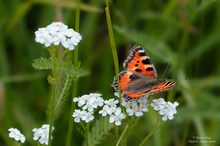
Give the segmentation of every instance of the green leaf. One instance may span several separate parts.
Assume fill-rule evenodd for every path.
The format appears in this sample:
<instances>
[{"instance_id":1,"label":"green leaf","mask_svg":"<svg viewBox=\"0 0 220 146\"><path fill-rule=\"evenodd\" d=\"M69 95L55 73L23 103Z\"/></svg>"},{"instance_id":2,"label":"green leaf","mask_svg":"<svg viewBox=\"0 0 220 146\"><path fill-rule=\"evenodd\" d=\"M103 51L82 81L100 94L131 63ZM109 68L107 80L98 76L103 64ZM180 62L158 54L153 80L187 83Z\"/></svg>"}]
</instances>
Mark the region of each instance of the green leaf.
<instances>
[{"instance_id":1,"label":"green leaf","mask_svg":"<svg viewBox=\"0 0 220 146\"><path fill-rule=\"evenodd\" d=\"M94 146L100 143L100 142L108 132L113 126L113 125L109 123L109 121L108 117L103 117L105 118L102 118L96 122L94 126L88 136L88 142L89 146Z\"/></svg>"},{"instance_id":2,"label":"green leaf","mask_svg":"<svg viewBox=\"0 0 220 146\"><path fill-rule=\"evenodd\" d=\"M33 61L32 65L35 69L42 70L47 70L52 69L52 64L50 59L45 58L41 57L41 58L34 60L34 63Z\"/></svg>"},{"instance_id":3,"label":"green leaf","mask_svg":"<svg viewBox=\"0 0 220 146\"><path fill-rule=\"evenodd\" d=\"M73 77L75 79L77 79L81 77L89 75L89 71L81 67L78 67L80 68L73 66L75 65L71 65L67 68L66 69L66 73Z\"/></svg>"},{"instance_id":4,"label":"green leaf","mask_svg":"<svg viewBox=\"0 0 220 146\"><path fill-rule=\"evenodd\" d=\"M58 93L60 93L57 99L56 100L55 111L59 106L60 104L61 106L62 102L63 104L66 98L69 94L69 92L68 92L70 88L70 87L72 84L72 77L68 75L66 78L65 76L62 82L61 86L62 87L58 88L62 90Z\"/></svg>"},{"instance_id":5,"label":"green leaf","mask_svg":"<svg viewBox=\"0 0 220 146\"><path fill-rule=\"evenodd\" d=\"M89 71L83 68L79 68L78 70L74 72L75 76L78 78L89 75Z\"/></svg>"}]
</instances>

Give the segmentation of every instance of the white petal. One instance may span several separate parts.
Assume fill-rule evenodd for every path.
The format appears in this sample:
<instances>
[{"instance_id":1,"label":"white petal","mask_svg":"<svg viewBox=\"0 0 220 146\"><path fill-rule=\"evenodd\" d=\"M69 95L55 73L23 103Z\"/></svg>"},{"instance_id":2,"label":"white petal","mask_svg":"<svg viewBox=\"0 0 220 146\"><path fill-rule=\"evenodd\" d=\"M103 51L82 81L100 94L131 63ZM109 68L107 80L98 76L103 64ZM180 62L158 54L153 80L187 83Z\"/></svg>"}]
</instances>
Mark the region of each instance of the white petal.
<instances>
[{"instance_id":1,"label":"white petal","mask_svg":"<svg viewBox=\"0 0 220 146\"><path fill-rule=\"evenodd\" d=\"M167 119L167 116L163 116L162 119L164 121L168 120Z\"/></svg>"},{"instance_id":2,"label":"white petal","mask_svg":"<svg viewBox=\"0 0 220 146\"><path fill-rule=\"evenodd\" d=\"M109 122L112 123L115 121L115 117L112 115L110 115Z\"/></svg>"},{"instance_id":3,"label":"white petal","mask_svg":"<svg viewBox=\"0 0 220 146\"><path fill-rule=\"evenodd\" d=\"M115 125L119 126L120 124L121 126L121 121L117 120L116 122L115 120Z\"/></svg>"},{"instance_id":4,"label":"white petal","mask_svg":"<svg viewBox=\"0 0 220 146\"><path fill-rule=\"evenodd\" d=\"M80 121L80 119L81 118L78 117L74 118L74 121L77 123L81 122Z\"/></svg>"}]
</instances>

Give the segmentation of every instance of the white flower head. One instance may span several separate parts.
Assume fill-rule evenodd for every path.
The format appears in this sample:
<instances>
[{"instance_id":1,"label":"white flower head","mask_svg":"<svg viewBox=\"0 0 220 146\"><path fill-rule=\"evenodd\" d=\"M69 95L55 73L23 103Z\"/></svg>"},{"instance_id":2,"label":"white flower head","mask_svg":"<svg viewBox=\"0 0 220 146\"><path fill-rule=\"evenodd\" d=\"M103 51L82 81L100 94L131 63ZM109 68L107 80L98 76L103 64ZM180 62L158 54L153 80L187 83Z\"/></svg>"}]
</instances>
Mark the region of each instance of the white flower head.
<instances>
[{"instance_id":1,"label":"white flower head","mask_svg":"<svg viewBox=\"0 0 220 146\"><path fill-rule=\"evenodd\" d=\"M166 102L163 98L158 98L160 99L154 99L152 103L151 102L151 106L155 109L153 110L160 111L161 109L165 109L163 108L165 107L167 103Z\"/></svg>"},{"instance_id":2,"label":"white flower head","mask_svg":"<svg viewBox=\"0 0 220 146\"><path fill-rule=\"evenodd\" d=\"M103 98L101 97L102 95L98 93L89 93L91 94L86 95L88 94L82 96L78 98L74 98L73 101L74 102L78 102L78 106L81 107L82 107L83 110L88 110L89 112L93 112L95 108L96 109L98 107L99 107L103 106L104 102Z\"/></svg>"},{"instance_id":3,"label":"white flower head","mask_svg":"<svg viewBox=\"0 0 220 146\"><path fill-rule=\"evenodd\" d=\"M68 28L69 27L61 22L54 22L44 28L39 28L35 33L35 41L44 45L47 47L51 46L52 44L57 46L61 44L64 48L71 50L74 50L75 46L77 46L79 42L80 42L82 38L80 34L72 29Z\"/></svg>"},{"instance_id":4,"label":"white flower head","mask_svg":"<svg viewBox=\"0 0 220 146\"><path fill-rule=\"evenodd\" d=\"M110 115L115 112L117 108L117 104L119 103L119 100L111 99L107 100L105 100L104 103L106 105L104 105L102 110L99 111L99 114L103 115L101 116L106 116L107 114Z\"/></svg>"},{"instance_id":5,"label":"white flower head","mask_svg":"<svg viewBox=\"0 0 220 146\"><path fill-rule=\"evenodd\" d=\"M74 121L77 123L79 123L83 115L83 112L80 110L77 109L74 111L72 116L74 117Z\"/></svg>"},{"instance_id":6,"label":"white flower head","mask_svg":"<svg viewBox=\"0 0 220 146\"><path fill-rule=\"evenodd\" d=\"M24 143L26 139L24 135L22 134L21 133L17 128L11 128L7 130L11 133L9 133L9 137L15 139L17 141L21 141L19 142Z\"/></svg>"},{"instance_id":7,"label":"white flower head","mask_svg":"<svg viewBox=\"0 0 220 146\"><path fill-rule=\"evenodd\" d=\"M81 119L87 123L88 123L94 119L93 112L89 112L83 111L83 115L82 115Z\"/></svg>"},{"instance_id":8,"label":"white flower head","mask_svg":"<svg viewBox=\"0 0 220 146\"><path fill-rule=\"evenodd\" d=\"M104 105L102 109L102 110L99 111L99 114L103 115L101 116L105 116L109 113L110 107L108 105Z\"/></svg>"},{"instance_id":9,"label":"white flower head","mask_svg":"<svg viewBox=\"0 0 220 146\"><path fill-rule=\"evenodd\" d=\"M111 99L107 100L105 100L104 103L110 107L117 107L117 105L119 102L119 100Z\"/></svg>"},{"instance_id":10,"label":"white flower head","mask_svg":"<svg viewBox=\"0 0 220 146\"><path fill-rule=\"evenodd\" d=\"M32 130L34 133L34 135L33 140L37 141L38 140L40 144L43 144L48 145L49 135L49 125L47 124L43 124L45 125L41 125L43 126L39 128L35 128ZM54 130L54 127L51 129Z\"/></svg>"},{"instance_id":11,"label":"white flower head","mask_svg":"<svg viewBox=\"0 0 220 146\"><path fill-rule=\"evenodd\" d=\"M80 111L82 110L76 109L73 113L72 117L73 116L74 117L74 121L77 123L79 123L81 120L86 122L87 123L93 120L94 119L93 112L89 112L88 110L88 112L84 110Z\"/></svg>"},{"instance_id":12,"label":"white flower head","mask_svg":"<svg viewBox=\"0 0 220 146\"><path fill-rule=\"evenodd\" d=\"M137 117L143 116L144 111L145 112L148 112L148 96L144 97L142 97L136 100L128 100L124 98L122 98L122 107L123 105L126 109L126 113L127 111L128 116L132 116L135 115Z\"/></svg>"},{"instance_id":13,"label":"white flower head","mask_svg":"<svg viewBox=\"0 0 220 146\"><path fill-rule=\"evenodd\" d=\"M162 117L162 120L165 121L169 119L170 120L172 120L174 118L174 114L176 114L177 113L176 108L179 104L180 103L176 102L172 103L168 101L167 103L163 98L158 98L160 99L154 99L152 104L151 102L151 106L155 109L154 110L159 111L159 113Z\"/></svg>"},{"instance_id":14,"label":"white flower head","mask_svg":"<svg viewBox=\"0 0 220 146\"><path fill-rule=\"evenodd\" d=\"M110 115L109 122L112 123L116 123L114 124L118 126L121 125L121 121L123 118L124 120L126 116L121 112L121 108L119 107L118 107L115 112Z\"/></svg>"},{"instance_id":15,"label":"white flower head","mask_svg":"<svg viewBox=\"0 0 220 146\"><path fill-rule=\"evenodd\" d=\"M76 109L73 113L74 121L78 123L81 121L81 120L86 122L87 123L93 120L94 118L93 114L95 109L104 105L104 101L101 94L97 93L89 93L91 94L86 94L80 97L75 97L73 100L73 102L77 102L79 107L82 109Z\"/></svg>"}]
</instances>

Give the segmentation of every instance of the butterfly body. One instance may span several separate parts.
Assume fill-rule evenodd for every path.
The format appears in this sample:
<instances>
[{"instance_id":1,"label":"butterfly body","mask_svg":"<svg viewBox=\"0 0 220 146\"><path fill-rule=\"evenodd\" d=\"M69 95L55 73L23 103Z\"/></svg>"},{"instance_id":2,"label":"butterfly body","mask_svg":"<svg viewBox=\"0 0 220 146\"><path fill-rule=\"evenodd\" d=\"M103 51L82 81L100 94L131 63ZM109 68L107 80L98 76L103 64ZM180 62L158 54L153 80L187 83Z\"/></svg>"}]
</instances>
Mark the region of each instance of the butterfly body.
<instances>
[{"instance_id":1,"label":"butterfly body","mask_svg":"<svg viewBox=\"0 0 220 146\"><path fill-rule=\"evenodd\" d=\"M155 68L149 57L145 51L141 46L137 45L133 47L123 65L126 70L119 73L119 85L122 92L122 96L129 99L137 99L146 95L151 94L157 93L168 89L174 86L176 82L172 81L167 81L163 79L157 79L157 73ZM118 89L118 81L116 76L112 85L117 92Z\"/></svg>"}]
</instances>

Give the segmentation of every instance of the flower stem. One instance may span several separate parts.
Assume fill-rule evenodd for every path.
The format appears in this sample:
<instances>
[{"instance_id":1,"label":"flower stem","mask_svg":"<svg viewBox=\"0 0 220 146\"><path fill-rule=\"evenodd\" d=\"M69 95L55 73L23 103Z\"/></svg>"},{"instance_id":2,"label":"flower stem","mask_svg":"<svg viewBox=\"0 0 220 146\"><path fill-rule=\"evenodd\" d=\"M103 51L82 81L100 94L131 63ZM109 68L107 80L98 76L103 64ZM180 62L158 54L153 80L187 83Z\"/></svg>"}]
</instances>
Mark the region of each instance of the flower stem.
<instances>
[{"instance_id":1,"label":"flower stem","mask_svg":"<svg viewBox=\"0 0 220 146\"><path fill-rule=\"evenodd\" d=\"M112 27L111 18L109 10L108 0L106 0L106 8L105 8L107 23L108 27L108 31L110 40L110 43L112 51L114 63L115 69L115 73L118 74L119 70L118 56L117 53L116 45L114 36Z\"/></svg>"},{"instance_id":2,"label":"flower stem","mask_svg":"<svg viewBox=\"0 0 220 146\"><path fill-rule=\"evenodd\" d=\"M70 146L71 144L72 135L73 127L73 122L74 124L72 114L75 108L75 104L71 99L71 109L69 121L68 134L67 132L66 146ZM73 84L72 95L74 96L75 95L76 97L77 93L77 81L74 81Z\"/></svg>"},{"instance_id":3,"label":"flower stem","mask_svg":"<svg viewBox=\"0 0 220 146\"><path fill-rule=\"evenodd\" d=\"M112 27L111 18L109 10L108 0L106 0L106 6L105 8L107 23L109 36L111 48L113 57L114 64L115 70L115 74L117 74L119 73L119 67L118 58L116 45L114 36ZM121 99L121 95L120 86L118 86L118 93L120 98L119 99L120 103L121 103L122 102ZM120 105L120 106L123 111L123 113L127 114L126 113L125 111L124 113L124 109L121 105L121 104ZM116 75L117 79L119 85L119 77L118 75L117 76Z\"/></svg>"},{"instance_id":4,"label":"flower stem","mask_svg":"<svg viewBox=\"0 0 220 146\"><path fill-rule=\"evenodd\" d=\"M151 137L160 126L160 123L157 121L159 121L158 118L155 126L151 131L144 139L139 146L143 146L146 141Z\"/></svg>"},{"instance_id":5,"label":"flower stem","mask_svg":"<svg viewBox=\"0 0 220 146\"><path fill-rule=\"evenodd\" d=\"M49 125L50 123L49 132L49 136L48 145L51 146L52 133L52 129L54 121L55 109L55 98L57 95L56 86L58 81L57 66L56 49L57 48L52 46L49 50L52 60L53 69L52 70L52 78L50 78L54 81L51 81L52 88L52 92L50 101L49 106Z\"/></svg>"},{"instance_id":6,"label":"flower stem","mask_svg":"<svg viewBox=\"0 0 220 146\"><path fill-rule=\"evenodd\" d=\"M121 142L122 138L127 130L128 128L128 123L125 128L118 141L116 145L117 146L119 146L120 142Z\"/></svg>"},{"instance_id":7,"label":"flower stem","mask_svg":"<svg viewBox=\"0 0 220 146\"><path fill-rule=\"evenodd\" d=\"M20 143L16 141L14 144L16 145L14 146L20 146L21 144Z\"/></svg>"},{"instance_id":8,"label":"flower stem","mask_svg":"<svg viewBox=\"0 0 220 146\"><path fill-rule=\"evenodd\" d=\"M75 104L71 99L71 107L69 123L67 137L66 142L66 146L70 146L71 144L72 134L74 123L72 116L72 114L75 108ZM75 29L78 33L79 31L80 15L80 0L77 0L76 3L77 4L76 8L75 25ZM77 95L77 89L78 79L76 78L73 82L72 97L78 96ZM74 51L74 58L73 60L74 66L78 67L78 47L76 47Z\"/></svg>"},{"instance_id":9,"label":"flower stem","mask_svg":"<svg viewBox=\"0 0 220 146\"><path fill-rule=\"evenodd\" d=\"M90 123L87 123L86 126L86 134L85 132L86 138L86 146L89 146L89 142L88 137L89 135Z\"/></svg>"}]
</instances>

